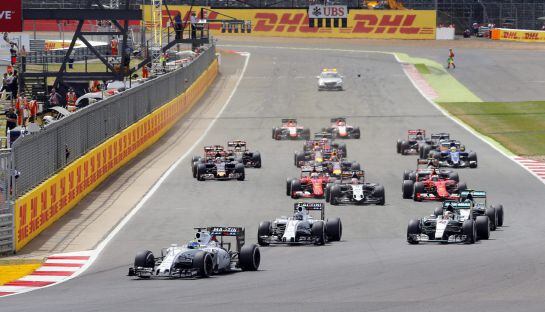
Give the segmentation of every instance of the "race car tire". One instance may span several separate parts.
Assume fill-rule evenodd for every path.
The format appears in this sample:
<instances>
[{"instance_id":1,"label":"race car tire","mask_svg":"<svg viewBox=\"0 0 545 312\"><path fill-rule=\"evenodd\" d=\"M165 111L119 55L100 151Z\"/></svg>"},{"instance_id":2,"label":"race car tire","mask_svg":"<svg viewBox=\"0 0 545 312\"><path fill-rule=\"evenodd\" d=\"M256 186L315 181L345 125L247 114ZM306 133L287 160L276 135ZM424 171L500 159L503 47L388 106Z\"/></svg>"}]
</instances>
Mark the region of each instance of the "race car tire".
<instances>
[{"instance_id":1,"label":"race car tire","mask_svg":"<svg viewBox=\"0 0 545 312\"><path fill-rule=\"evenodd\" d=\"M357 162L353 162L351 165L351 170L357 171L361 170L361 165Z\"/></svg>"},{"instance_id":2,"label":"race car tire","mask_svg":"<svg viewBox=\"0 0 545 312\"><path fill-rule=\"evenodd\" d=\"M499 227L503 226L504 216L503 206L501 204L497 205L491 206L495 208L497 217L497 226Z\"/></svg>"},{"instance_id":3,"label":"race car tire","mask_svg":"<svg viewBox=\"0 0 545 312\"><path fill-rule=\"evenodd\" d=\"M193 178L196 178L197 176L197 170L198 162L194 162L192 165L192 170Z\"/></svg>"},{"instance_id":4,"label":"race car tire","mask_svg":"<svg viewBox=\"0 0 545 312\"><path fill-rule=\"evenodd\" d=\"M192 159L192 164L196 163L194 162L199 162L201 160L201 156L193 156Z\"/></svg>"},{"instance_id":5,"label":"race car tire","mask_svg":"<svg viewBox=\"0 0 545 312\"><path fill-rule=\"evenodd\" d=\"M443 215L443 208L441 207L436 207L434 210L434 215L437 217Z\"/></svg>"},{"instance_id":6,"label":"race car tire","mask_svg":"<svg viewBox=\"0 0 545 312\"><path fill-rule=\"evenodd\" d=\"M257 271L259 267L260 263L260 250L256 244L246 244L242 246L239 255L239 267L244 271Z\"/></svg>"},{"instance_id":7,"label":"race car tire","mask_svg":"<svg viewBox=\"0 0 545 312\"><path fill-rule=\"evenodd\" d=\"M302 132L301 137L305 140L310 140L311 135L310 133L310 129L308 128L304 128Z\"/></svg>"},{"instance_id":8,"label":"race car tire","mask_svg":"<svg viewBox=\"0 0 545 312\"><path fill-rule=\"evenodd\" d=\"M490 222L490 229L491 231L495 231L497 227L497 210L494 208L496 207L490 207L485 209L485 215L489 218Z\"/></svg>"},{"instance_id":9,"label":"race car tire","mask_svg":"<svg viewBox=\"0 0 545 312\"><path fill-rule=\"evenodd\" d=\"M400 139L398 139L396 145L396 151L399 155L401 152L401 144L402 140Z\"/></svg>"},{"instance_id":10,"label":"race car tire","mask_svg":"<svg viewBox=\"0 0 545 312\"><path fill-rule=\"evenodd\" d=\"M457 182L459 182L459 176L457 172L452 172L448 174L448 178L451 180L453 180Z\"/></svg>"},{"instance_id":11,"label":"race car tire","mask_svg":"<svg viewBox=\"0 0 545 312\"><path fill-rule=\"evenodd\" d=\"M339 185L333 185L330 190L329 194L330 196L329 203L332 205L337 205L339 204L338 199L341 195L341 189Z\"/></svg>"},{"instance_id":12,"label":"race car tire","mask_svg":"<svg viewBox=\"0 0 545 312\"><path fill-rule=\"evenodd\" d=\"M360 129L359 127L355 127L352 132L352 137L355 139L360 139L360 135L361 135Z\"/></svg>"},{"instance_id":13,"label":"race car tire","mask_svg":"<svg viewBox=\"0 0 545 312\"><path fill-rule=\"evenodd\" d=\"M311 231L312 236L315 238L315 245L324 245L325 243L326 238L325 233L325 229L324 222L322 221L317 221L312 224Z\"/></svg>"},{"instance_id":14,"label":"race car tire","mask_svg":"<svg viewBox=\"0 0 545 312\"><path fill-rule=\"evenodd\" d=\"M409 143L406 141L402 141L401 146L401 154L403 155L407 155L407 151L409 148Z\"/></svg>"},{"instance_id":15,"label":"race car tire","mask_svg":"<svg viewBox=\"0 0 545 312\"><path fill-rule=\"evenodd\" d=\"M235 173L238 173L239 175L240 176L236 179L239 181L244 181L245 179L245 168L243 164L239 163L238 162L235 166Z\"/></svg>"},{"instance_id":16,"label":"race car tire","mask_svg":"<svg viewBox=\"0 0 545 312\"><path fill-rule=\"evenodd\" d=\"M244 165L244 161L242 157L234 157L233 160L234 162L239 163Z\"/></svg>"},{"instance_id":17,"label":"race car tire","mask_svg":"<svg viewBox=\"0 0 545 312\"><path fill-rule=\"evenodd\" d=\"M402 182L402 186L403 198L406 199L411 199L413 194L414 186L414 181L410 180L405 180Z\"/></svg>"},{"instance_id":18,"label":"race car tire","mask_svg":"<svg viewBox=\"0 0 545 312\"><path fill-rule=\"evenodd\" d=\"M331 183L327 183L324 191L324 195L326 202L330 203L330 192L332 185Z\"/></svg>"},{"instance_id":19,"label":"race car tire","mask_svg":"<svg viewBox=\"0 0 545 312\"><path fill-rule=\"evenodd\" d=\"M259 152L257 151L252 154L252 162L254 163L254 167L257 168L261 168L261 156Z\"/></svg>"},{"instance_id":20,"label":"race car tire","mask_svg":"<svg viewBox=\"0 0 545 312\"><path fill-rule=\"evenodd\" d=\"M423 183L421 182L415 182L414 185L413 200L418 201L418 197L417 194L420 194L425 192L425 187Z\"/></svg>"},{"instance_id":21,"label":"race car tire","mask_svg":"<svg viewBox=\"0 0 545 312\"><path fill-rule=\"evenodd\" d=\"M408 178L408 179L414 181L412 182L416 182L416 172L412 171L414 172L410 172Z\"/></svg>"},{"instance_id":22,"label":"race car tire","mask_svg":"<svg viewBox=\"0 0 545 312\"><path fill-rule=\"evenodd\" d=\"M292 180L290 188L290 194L293 199L297 198L299 197L295 194L300 191L301 191L301 185L299 180L293 179L295 180Z\"/></svg>"},{"instance_id":23,"label":"race car tire","mask_svg":"<svg viewBox=\"0 0 545 312\"><path fill-rule=\"evenodd\" d=\"M143 250L145 251L140 251L136 254L134 262L134 267L150 268L153 269L155 265L155 260L154 256L152 252L148 250Z\"/></svg>"},{"instance_id":24,"label":"race car tire","mask_svg":"<svg viewBox=\"0 0 545 312\"><path fill-rule=\"evenodd\" d=\"M192 267L197 270L197 275L204 278L208 277L212 274L214 270L214 266L213 261L211 254L205 251L200 251L195 254L195 255L193 259Z\"/></svg>"},{"instance_id":25,"label":"race car tire","mask_svg":"<svg viewBox=\"0 0 545 312\"><path fill-rule=\"evenodd\" d=\"M347 148L345 143L340 143L338 144L338 148L341 152L342 150L342 156L343 158L348 156L347 152Z\"/></svg>"},{"instance_id":26,"label":"race car tire","mask_svg":"<svg viewBox=\"0 0 545 312\"><path fill-rule=\"evenodd\" d=\"M329 241L340 241L342 237L342 223L340 219L341 218L335 218L333 219L327 220L326 225L326 232L328 240Z\"/></svg>"},{"instance_id":27,"label":"race car tire","mask_svg":"<svg viewBox=\"0 0 545 312\"><path fill-rule=\"evenodd\" d=\"M466 236L466 240L465 243L470 244L472 244L476 242L477 237L476 228L474 220L470 219L467 220L466 219L462 225L462 234Z\"/></svg>"},{"instance_id":28,"label":"race car tire","mask_svg":"<svg viewBox=\"0 0 545 312\"><path fill-rule=\"evenodd\" d=\"M491 220L486 216L477 216L475 221L477 234L477 238L480 239L488 240L490 236L490 230L491 224L490 226Z\"/></svg>"},{"instance_id":29,"label":"race car tire","mask_svg":"<svg viewBox=\"0 0 545 312\"><path fill-rule=\"evenodd\" d=\"M383 206L385 203L385 190L383 186L382 185L378 185L373 189L372 194L372 196L376 198L380 198L380 201L376 204Z\"/></svg>"},{"instance_id":30,"label":"race car tire","mask_svg":"<svg viewBox=\"0 0 545 312\"><path fill-rule=\"evenodd\" d=\"M258 238L257 240L259 245L262 246L268 246L269 244L267 241L261 238L263 236L270 236L271 234L271 222L269 221L264 221L260 223L258 229Z\"/></svg>"},{"instance_id":31,"label":"race car tire","mask_svg":"<svg viewBox=\"0 0 545 312\"><path fill-rule=\"evenodd\" d=\"M459 193L460 193L466 190L467 190L467 186L465 182L460 182L462 183L458 183L458 188L457 186L458 192Z\"/></svg>"},{"instance_id":32,"label":"race car tire","mask_svg":"<svg viewBox=\"0 0 545 312\"><path fill-rule=\"evenodd\" d=\"M471 162L474 162L474 164L470 164L470 168L477 168L477 156L476 152L469 152L468 156L468 160Z\"/></svg>"},{"instance_id":33,"label":"race car tire","mask_svg":"<svg viewBox=\"0 0 545 312\"><path fill-rule=\"evenodd\" d=\"M292 181L295 179L289 178L286 181L286 195L289 196L291 195L291 187Z\"/></svg>"},{"instance_id":34,"label":"race car tire","mask_svg":"<svg viewBox=\"0 0 545 312\"><path fill-rule=\"evenodd\" d=\"M296 167L300 167L301 166L300 163L301 162L305 160L305 154L304 152L297 151L294 155L294 164Z\"/></svg>"},{"instance_id":35,"label":"race car tire","mask_svg":"<svg viewBox=\"0 0 545 312\"><path fill-rule=\"evenodd\" d=\"M206 171L206 166L203 164L199 164L201 163L197 164L197 177L196 177L198 181L203 181L206 179L202 178L202 175L204 175Z\"/></svg>"},{"instance_id":36,"label":"race car tire","mask_svg":"<svg viewBox=\"0 0 545 312\"><path fill-rule=\"evenodd\" d=\"M430 151L431 151L432 147L430 145L426 144L424 144L419 150L421 160L422 159L428 159Z\"/></svg>"},{"instance_id":37,"label":"race car tire","mask_svg":"<svg viewBox=\"0 0 545 312\"><path fill-rule=\"evenodd\" d=\"M412 170L404 170L403 176L402 180L409 180L409 175L411 171Z\"/></svg>"},{"instance_id":38,"label":"race car tire","mask_svg":"<svg viewBox=\"0 0 545 312\"><path fill-rule=\"evenodd\" d=\"M412 238L411 236L413 235L417 235L421 234L420 221L417 219L411 219L408 224L407 229L407 242L410 244L417 244L420 242L419 241Z\"/></svg>"}]
</instances>

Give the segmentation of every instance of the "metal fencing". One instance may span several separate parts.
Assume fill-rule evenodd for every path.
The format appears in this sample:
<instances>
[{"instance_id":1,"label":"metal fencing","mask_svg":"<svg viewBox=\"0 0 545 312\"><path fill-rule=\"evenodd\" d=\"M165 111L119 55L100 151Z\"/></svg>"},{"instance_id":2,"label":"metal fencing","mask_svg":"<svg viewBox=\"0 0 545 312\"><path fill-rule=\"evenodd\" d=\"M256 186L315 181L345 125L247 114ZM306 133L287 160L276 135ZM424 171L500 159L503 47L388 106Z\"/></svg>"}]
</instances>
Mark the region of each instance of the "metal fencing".
<instances>
[{"instance_id":1,"label":"metal fencing","mask_svg":"<svg viewBox=\"0 0 545 312\"><path fill-rule=\"evenodd\" d=\"M76 113L48 126L40 132L20 138L12 145L14 168L19 174L14 184L14 198L19 197L36 186L79 157L150 113L154 110L170 101L187 89L211 63L215 57L215 47L212 45L202 53L190 64L174 71L150 80L141 86L133 88L84 108Z\"/></svg>"},{"instance_id":2,"label":"metal fencing","mask_svg":"<svg viewBox=\"0 0 545 312\"><path fill-rule=\"evenodd\" d=\"M0 254L8 253L12 251L14 247L13 244L13 234L14 229L13 224L14 213L13 212L11 198L10 194L12 190L11 183L15 175L12 169L12 155L9 150L0 150L0 225Z\"/></svg>"}]
</instances>

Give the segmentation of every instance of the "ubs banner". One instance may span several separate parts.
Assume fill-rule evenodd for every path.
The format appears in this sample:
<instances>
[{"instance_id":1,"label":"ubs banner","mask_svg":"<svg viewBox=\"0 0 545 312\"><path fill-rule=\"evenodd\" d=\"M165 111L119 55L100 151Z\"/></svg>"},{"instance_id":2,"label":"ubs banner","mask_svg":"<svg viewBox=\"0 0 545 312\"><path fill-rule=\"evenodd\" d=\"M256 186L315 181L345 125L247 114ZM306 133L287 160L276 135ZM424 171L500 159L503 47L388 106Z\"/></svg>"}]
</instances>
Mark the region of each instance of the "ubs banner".
<instances>
[{"instance_id":1,"label":"ubs banner","mask_svg":"<svg viewBox=\"0 0 545 312\"><path fill-rule=\"evenodd\" d=\"M346 28L314 28L309 27L308 9L213 9L205 18L211 20L224 18L221 14L244 20L250 20L252 24L252 32L244 35L258 36L336 38L364 38L387 39L426 39L435 40L436 12L432 10L367 10L353 9L348 11L348 22ZM171 16L175 16L180 11L184 20L188 20L189 12L189 6L169 6ZM210 29L214 35L221 34L221 23L210 23ZM151 23L151 13L150 6L144 6L144 18L147 23ZM169 12L163 8L163 19L164 25L168 25L169 17ZM193 6L193 10L200 17L200 7Z\"/></svg>"}]
</instances>

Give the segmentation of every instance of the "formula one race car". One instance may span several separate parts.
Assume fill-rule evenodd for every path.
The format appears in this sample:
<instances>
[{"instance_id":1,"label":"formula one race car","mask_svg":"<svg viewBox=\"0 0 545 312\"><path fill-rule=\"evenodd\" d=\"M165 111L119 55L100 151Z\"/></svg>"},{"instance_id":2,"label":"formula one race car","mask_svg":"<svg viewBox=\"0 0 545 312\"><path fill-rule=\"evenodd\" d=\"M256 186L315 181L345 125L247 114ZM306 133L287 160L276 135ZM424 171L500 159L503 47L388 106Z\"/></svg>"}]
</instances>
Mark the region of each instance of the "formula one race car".
<instances>
[{"instance_id":1,"label":"formula one race car","mask_svg":"<svg viewBox=\"0 0 545 312\"><path fill-rule=\"evenodd\" d=\"M302 126L298 126L296 119L290 118L292 119L282 119L282 127L276 127L272 129L272 138L276 140L310 140L310 129Z\"/></svg>"},{"instance_id":2,"label":"formula one race car","mask_svg":"<svg viewBox=\"0 0 545 312\"><path fill-rule=\"evenodd\" d=\"M197 179L197 165L200 163L204 164L207 163L213 163L217 159L221 158L227 160L227 154L225 151L223 146L219 145L214 145L210 146L204 146L204 156L193 156L191 164L193 177ZM236 159L237 161L242 162L242 159Z\"/></svg>"},{"instance_id":3,"label":"formula one race car","mask_svg":"<svg viewBox=\"0 0 545 312\"><path fill-rule=\"evenodd\" d=\"M488 239L490 234L489 220L487 216L477 216L474 220L472 217L472 209L470 205L447 205L441 209L441 213L419 219L414 219L410 220L407 228L407 241L411 244L417 244L420 242L460 243L474 244L478 239Z\"/></svg>"},{"instance_id":4,"label":"formula one race car","mask_svg":"<svg viewBox=\"0 0 545 312\"><path fill-rule=\"evenodd\" d=\"M307 140L303 147L303 152L309 152L319 148L326 150L337 150L342 153L342 157L348 157L347 151L346 144L342 142L337 142L332 139L332 134L327 132L320 132L313 135L316 137L312 140Z\"/></svg>"},{"instance_id":5,"label":"formula one race car","mask_svg":"<svg viewBox=\"0 0 545 312\"><path fill-rule=\"evenodd\" d=\"M192 163L193 175L197 180L202 181L211 179L220 180L225 180L236 179L242 182L245 178L245 168L243 163L238 160L228 156L226 152L222 150L220 150L218 146L207 146L205 149L205 158L194 157Z\"/></svg>"},{"instance_id":6,"label":"formula one race car","mask_svg":"<svg viewBox=\"0 0 545 312\"><path fill-rule=\"evenodd\" d=\"M451 140L441 142L438 150L434 150L429 153L429 157L433 160L436 167L468 168L477 168L478 163L477 160L477 156L476 152L471 151L467 152L464 146L458 141Z\"/></svg>"},{"instance_id":7,"label":"formula one race car","mask_svg":"<svg viewBox=\"0 0 545 312\"><path fill-rule=\"evenodd\" d=\"M331 119L331 124L329 128L323 128L322 131L327 132L332 134L333 138L360 139L360 128L351 126L346 124L346 118L342 117L341 117Z\"/></svg>"},{"instance_id":8,"label":"formula one race car","mask_svg":"<svg viewBox=\"0 0 545 312\"><path fill-rule=\"evenodd\" d=\"M322 73L317 77L318 81L318 91L327 90L336 90L343 91L343 76L338 74L336 69L323 69Z\"/></svg>"},{"instance_id":9,"label":"formula one race car","mask_svg":"<svg viewBox=\"0 0 545 312\"><path fill-rule=\"evenodd\" d=\"M497 229L497 227L503 227L504 217L503 205L500 204L487 206L487 196L485 191L467 190L460 193L460 202L466 203L470 203L472 207L473 217L484 215L488 216L490 220L490 229L493 231Z\"/></svg>"},{"instance_id":10,"label":"formula one race car","mask_svg":"<svg viewBox=\"0 0 545 312\"><path fill-rule=\"evenodd\" d=\"M326 184L333 181L327 174L323 172L323 168L320 166L303 166L301 169L301 175L299 179L288 178L286 184L286 195L295 198L324 198L324 191Z\"/></svg>"},{"instance_id":11,"label":"formula one race car","mask_svg":"<svg viewBox=\"0 0 545 312\"><path fill-rule=\"evenodd\" d=\"M227 155L241 160L245 167L254 168L261 168L261 157L259 152L257 151L252 152L247 149L247 142L240 140L236 140L234 141L229 141L227 145L228 149L227 151Z\"/></svg>"},{"instance_id":12,"label":"formula one race car","mask_svg":"<svg viewBox=\"0 0 545 312\"><path fill-rule=\"evenodd\" d=\"M186 245L179 246L175 244L161 251L161 257L155 257L151 251L145 250L137 253L135 259L133 267L129 268L129 276L136 276L142 278L158 277L169 278L196 277L208 277L213 274L237 271L257 271L260 264L260 252L258 246L254 244L245 244L245 230L241 227L207 227L205 228L196 228L195 238ZM236 249L231 251L231 242L224 242L224 237L235 237Z\"/></svg>"},{"instance_id":13,"label":"formula one race car","mask_svg":"<svg viewBox=\"0 0 545 312\"><path fill-rule=\"evenodd\" d=\"M261 246L267 246L270 244L309 244L322 245L327 242L336 241L340 241L342 236L342 224L340 218L329 219L325 219L325 203L316 203L300 202L294 204L294 213L293 217L287 217L283 216L273 221L264 221L260 223L258 230L258 244ZM310 215L309 211L320 211L321 215L319 219L315 219Z\"/></svg>"},{"instance_id":14,"label":"formula one race car","mask_svg":"<svg viewBox=\"0 0 545 312\"><path fill-rule=\"evenodd\" d=\"M403 198L407 199L412 198L416 201L431 200L458 200L460 197L460 192L465 191L467 188L466 184L459 182L458 174L450 171L433 169L419 169L415 172L405 172L402 186Z\"/></svg>"},{"instance_id":15,"label":"formula one race car","mask_svg":"<svg viewBox=\"0 0 545 312\"><path fill-rule=\"evenodd\" d=\"M426 144L430 145L434 144L430 138L426 138L426 131L423 129L416 129L414 130L407 130L407 139L403 140L401 139L397 140L396 149L397 153L404 155L420 153L419 152L420 147Z\"/></svg>"},{"instance_id":16,"label":"formula one race car","mask_svg":"<svg viewBox=\"0 0 545 312\"><path fill-rule=\"evenodd\" d=\"M419 158L424 159L428 158L429 157L429 153L433 150L437 150L438 149L441 142L448 141L450 140L450 134L448 133L434 133L436 134L432 134L428 142L423 143L419 148Z\"/></svg>"},{"instance_id":17,"label":"formula one race car","mask_svg":"<svg viewBox=\"0 0 545 312\"><path fill-rule=\"evenodd\" d=\"M383 186L375 183L364 182L364 172L360 170L356 171L346 171L341 174L341 179L326 185L326 201L333 205L348 204L363 205L368 204L385 205L385 192Z\"/></svg>"}]
</instances>

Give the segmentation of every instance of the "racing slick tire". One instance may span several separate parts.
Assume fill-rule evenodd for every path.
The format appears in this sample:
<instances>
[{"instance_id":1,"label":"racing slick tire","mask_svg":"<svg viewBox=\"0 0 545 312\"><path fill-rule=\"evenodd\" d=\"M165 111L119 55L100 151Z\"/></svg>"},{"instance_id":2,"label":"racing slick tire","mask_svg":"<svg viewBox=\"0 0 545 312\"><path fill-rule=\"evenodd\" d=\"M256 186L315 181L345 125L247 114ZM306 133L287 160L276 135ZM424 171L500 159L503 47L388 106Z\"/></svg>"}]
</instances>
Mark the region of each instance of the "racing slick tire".
<instances>
[{"instance_id":1,"label":"racing slick tire","mask_svg":"<svg viewBox=\"0 0 545 312\"><path fill-rule=\"evenodd\" d=\"M416 172L412 171L414 172L410 172L408 178L408 179L414 181L412 182L416 182Z\"/></svg>"},{"instance_id":2,"label":"racing slick tire","mask_svg":"<svg viewBox=\"0 0 545 312\"><path fill-rule=\"evenodd\" d=\"M477 168L477 156L476 152L470 152L468 155L468 160L471 162L475 162L471 164L470 163L470 168Z\"/></svg>"},{"instance_id":3,"label":"racing slick tire","mask_svg":"<svg viewBox=\"0 0 545 312\"><path fill-rule=\"evenodd\" d=\"M437 217L443 215L443 209L442 207L438 207L434 209L434 215Z\"/></svg>"},{"instance_id":4,"label":"racing slick tire","mask_svg":"<svg viewBox=\"0 0 545 312\"><path fill-rule=\"evenodd\" d=\"M404 170L403 177L402 179L405 180L409 180L409 175L411 171L412 170Z\"/></svg>"},{"instance_id":5,"label":"racing slick tire","mask_svg":"<svg viewBox=\"0 0 545 312\"><path fill-rule=\"evenodd\" d=\"M330 192L332 185L331 183L327 183L324 192L324 197L327 203L331 202L330 201Z\"/></svg>"},{"instance_id":6,"label":"racing slick tire","mask_svg":"<svg viewBox=\"0 0 545 312\"><path fill-rule=\"evenodd\" d=\"M469 244L473 244L476 242L477 236L475 223L473 219L468 219L467 221L466 219L462 225L462 234L466 236L466 240L465 243Z\"/></svg>"},{"instance_id":7,"label":"racing slick tire","mask_svg":"<svg viewBox=\"0 0 545 312\"><path fill-rule=\"evenodd\" d=\"M306 140L310 140L311 135L310 133L310 129L308 128L304 128L302 131L301 135L302 139Z\"/></svg>"},{"instance_id":8,"label":"racing slick tire","mask_svg":"<svg viewBox=\"0 0 545 312\"><path fill-rule=\"evenodd\" d=\"M417 219L411 219L408 224L407 229L407 242L410 244L417 244L420 242L419 241L412 238L412 235L417 235L421 234L420 221Z\"/></svg>"},{"instance_id":9,"label":"racing slick tire","mask_svg":"<svg viewBox=\"0 0 545 312\"><path fill-rule=\"evenodd\" d=\"M300 167L301 166L300 163L301 162L305 160L305 152L296 151L294 155L294 164L296 167Z\"/></svg>"},{"instance_id":10,"label":"racing slick tire","mask_svg":"<svg viewBox=\"0 0 545 312\"><path fill-rule=\"evenodd\" d=\"M239 267L244 271L257 271L259 267L260 263L260 250L256 244L246 244L242 246L239 255Z\"/></svg>"},{"instance_id":11,"label":"racing slick tire","mask_svg":"<svg viewBox=\"0 0 545 312\"><path fill-rule=\"evenodd\" d=\"M385 203L385 190L383 186L382 185L378 185L373 189L372 194L372 196L376 198L380 198L380 201L376 204L383 206Z\"/></svg>"},{"instance_id":12,"label":"racing slick tire","mask_svg":"<svg viewBox=\"0 0 545 312\"><path fill-rule=\"evenodd\" d=\"M431 146L427 144L423 144L420 148L419 151L419 155L421 159L427 159L432 148Z\"/></svg>"},{"instance_id":13,"label":"racing slick tire","mask_svg":"<svg viewBox=\"0 0 545 312\"><path fill-rule=\"evenodd\" d=\"M271 222L269 221L264 221L260 223L258 229L258 239L257 239L259 246L268 246L269 244L267 241L261 238L263 236L270 236L271 234Z\"/></svg>"},{"instance_id":14,"label":"racing slick tire","mask_svg":"<svg viewBox=\"0 0 545 312\"><path fill-rule=\"evenodd\" d=\"M155 265L155 260L154 256L152 252L148 250L143 250L145 251L140 251L136 254L134 262L134 267L150 268L153 269Z\"/></svg>"},{"instance_id":15,"label":"racing slick tire","mask_svg":"<svg viewBox=\"0 0 545 312\"><path fill-rule=\"evenodd\" d=\"M317 245L324 245L326 239L324 222L322 221L317 221L312 224L311 233L315 240L314 244Z\"/></svg>"},{"instance_id":16,"label":"racing slick tire","mask_svg":"<svg viewBox=\"0 0 545 312\"><path fill-rule=\"evenodd\" d=\"M360 133L360 128L358 127L354 127L351 135L354 139L360 139L361 131Z\"/></svg>"},{"instance_id":17,"label":"racing slick tire","mask_svg":"<svg viewBox=\"0 0 545 312\"><path fill-rule=\"evenodd\" d=\"M418 201L418 197L417 194L420 194L425 192L425 188L423 183L421 182L415 182L414 185L413 200Z\"/></svg>"},{"instance_id":18,"label":"racing slick tire","mask_svg":"<svg viewBox=\"0 0 545 312\"><path fill-rule=\"evenodd\" d=\"M348 156L347 152L347 148L345 143L340 143L338 144L338 148L341 152L342 150L342 157L346 158Z\"/></svg>"},{"instance_id":19,"label":"racing slick tire","mask_svg":"<svg viewBox=\"0 0 545 312\"><path fill-rule=\"evenodd\" d=\"M338 199L341 195L341 190L340 186L336 185L332 185L334 186L331 186L329 194L330 198L329 199L329 203L332 205L337 205L339 204Z\"/></svg>"},{"instance_id":20,"label":"racing slick tire","mask_svg":"<svg viewBox=\"0 0 545 312\"><path fill-rule=\"evenodd\" d=\"M280 140L280 135L281 129L280 129L276 127L272 129L272 138L276 140Z\"/></svg>"},{"instance_id":21,"label":"racing slick tire","mask_svg":"<svg viewBox=\"0 0 545 312\"><path fill-rule=\"evenodd\" d=\"M260 153L256 151L252 155L252 161L254 164L254 168L261 168L261 157Z\"/></svg>"},{"instance_id":22,"label":"racing slick tire","mask_svg":"<svg viewBox=\"0 0 545 312\"><path fill-rule=\"evenodd\" d=\"M238 173L239 175L240 176L236 179L239 181L244 181L245 179L245 168L243 164L239 163L238 162L235 166L235 173Z\"/></svg>"},{"instance_id":23,"label":"racing slick tire","mask_svg":"<svg viewBox=\"0 0 545 312\"><path fill-rule=\"evenodd\" d=\"M326 232L328 241L340 241L342 237L342 223L340 219L341 218L333 218L335 219L331 219L327 220L326 225Z\"/></svg>"},{"instance_id":24,"label":"racing slick tire","mask_svg":"<svg viewBox=\"0 0 545 312\"><path fill-rule=\"evenodd\" d=\"M400 139L398 139L396 145L396 151L399 155L401 152L401 144L402 140Z\"/></svg>"},{"instance_id":25,"label":"racing slick tire","mask_svg":"<svg viewBox=\"0 0 545 312\"><path fill-rule=\"evenodd\" d=\"M458 183L458 188L457 186L458 193L460 193L466 190L467 190L467 186L465 182L460 182L462 183Z\"/></svg>"},{"instance_id":26,"label":"racing slick tire","mask_svg":"<svg viewBox=\"0 0 545 312\"><path fill-rule=\"evenodd\" d=\"M403 198L406 199L411 199L413 195L414 187L414 181L410 180L405 180L402 182L402 186Z\"/></svg>"},{"instance_id":27,"label":"racing slick tire","mask_svg":"<svg viewBox=\"0 0 545 312\"><path fill-rule=\"evenodd\" d=\"M497 205L491 206L495 208L497 216L497 226L499 227L503 226L504 214L503 210L503 206L501 204Z\"/></svg>"},{"instance_id":28,"label":"racing slick tire","mask_svg":"<svg viewBox=\"0 0 545 312\"><path fill-rule=\"evenodd\" d=\"M293 179L290 186L290 196L295 199L299 197L295 194L303 189L301 189L301 184L299 180Z\"/></svg>"},{"instance_id":29,"label":"racing slick tire","mask_svg":"<svg viewBox=\"0 0 545 312\"><path fill-rule=\"evenodd\" d=\"M213 259L211 254L205 251L200 251L195 254L195 255L193 259L193 264L192 262L193 269L196 269L199 277L208 277L213 273L214 269Z\"/></svg>"},{"instance_id":30,"label":"racing slick tire","mask_svg":"<svg viewBox=\"0 0 545 312\"><path fill-rule=\"evenodd\" d=\"M457 182L459 182L459 176L457 172L452 172L448 174L448 178L451 180L453 180Z\"/></svg>"},{"instance_id":31,"label":"racing slick tire","mask_svg":"<svg viewBox=\"0 0 545 312\"><path fill-rule=\"evenodd\" d=\"M351 170L357 171L361 170L361 165L357 162L353 162L351 165Z\"/></svg>"},{"instance_id":32,"label":"racing slick tire","mask_svg":"<svg viewBox=\"0 0 545 312\"><path fill-rule=\"evenodd\" d=\"M480 239L488 240L490 236L490 227L491 227L490 223L490 219L486 216L477 216L475 222L476 229L477 233L477 238Z\"/></svg>"},{"instance_id":33,"label":"racing slick tire","mask_svg":"<svg viewBox=\"0 0 545 312\"><path fill-rule=\"evenodd\" d=\"M197 176L197 168L198 164L197 162L193 162L192 165L192 172L193 178L196 178Z\"/></svg>"},{"instance_id":34,"label":"racing slick tire","mask_svg":"<svg viewBox=\"0 0 545 312\"><path fill-rule=\"evenodd\" d=\"M407 151L409 148L409 143L406 141L402 141L401 146L401 154L403 155L407 155Z\"/></svg>"},{"instance_id":35,"label":"racing slick tire","mask_svg":"<svg viewBox=\"0 0 545 312\"><path fill-rule=\"evenodd\" d=\"M199 162L199 161L201 158L201 156L193 156L192 159L192 163Z\"/></svg>"},{"instance_id":36,"label":"racing slick tire","mask_svg":"<svg viewBox=\"0 0 545 312\"><path fill-rule=\"evenodd\" d=\"M294 180L296 179L288 178L286 181L286 195L289 196L291 195L291 185L293 180Z\"/></svg>"},{"instance_id":37,"label":"racing slick tire","mask_svg":"<svg viewBox=\"0 0 545 312\"><path fill-rule=\"evenodd\" d=\"M491 231L495 231L497 227L497 219L498 221L497 214L497 210L494 208L496 207L490 207L485 209L485 215L489 218L490 222L490 229Z\"/></svg>"},{"instance_id":38,"label":"racing slick tire","mask_svg":"<svg viewBox=\"0 0 545 312\"><path fill-rule=\"evenodd\" d=\"M200 164L197 164L196 177L198 181L204 181L205 179L201 177L206 173L206 165L202 164L198 163Z\"/></svg>"}]
</instances>

